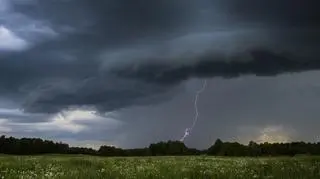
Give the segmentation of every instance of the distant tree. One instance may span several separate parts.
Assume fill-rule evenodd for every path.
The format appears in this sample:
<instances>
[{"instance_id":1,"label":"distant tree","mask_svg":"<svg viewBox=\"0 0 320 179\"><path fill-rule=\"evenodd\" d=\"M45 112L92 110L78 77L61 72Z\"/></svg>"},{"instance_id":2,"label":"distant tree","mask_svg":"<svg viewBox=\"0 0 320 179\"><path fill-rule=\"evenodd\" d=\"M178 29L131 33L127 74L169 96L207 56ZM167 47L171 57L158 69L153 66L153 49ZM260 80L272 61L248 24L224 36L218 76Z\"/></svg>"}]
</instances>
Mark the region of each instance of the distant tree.
<instances>
[{"instance_id":1,"label":"distant tree","mask_svg":"<svg viewBox=\"0 0 320 179\"><path fill-rule=\"evenodd\" d=\"M249 151L249 155L252 156L260 156L261 154L261 150L258 144L252 141L250 141L248 147Z\"/></svg>"},{"instance_id":2,"label":"distant tree","mask_svg":"<svg viewBox=\"0 0 320 179\"><path fill-rule=\"evenodd\" d=\"M185 144L179 141L170 141L166 142L161 142L154 144L150 144L149 149L150 153L155 156L168 155L185 155L191 152L191 151L187 150L189 149L185 146Z\"/></svg>"},{"instance_id":3,"label":"distant tree","mask_svg":"<svg viewBox=\"0 0 320 179\"><path fill-rule=\"evenodd\" d=\"M43 140L38 138L23 138L19 139L12 137L0 136L0 153L18 155L32 155L53 153L60 154L84 154L89 155L112 156L155 156L170 155L174 156L181 155L200 155L202 154L228 156L276 156L315 155L320 155L320 143L290 142L292 143L266 143L258 144L252 141L247 146L236 142L223 142L218 138L213 145L206 150L201 151L196 149L189 148L183 143L179 141L170 141L151 144L147 148L133 149L123 149L110 146L101 146L98 151L90 148L76 147L68 147L70 145L59 142L59 143L47 140Z\"/></svg>"},{"instance_id":4,"label":"distant tree","mask_svg":"<svg viewBox=\"0 0 320 179\"><path fill-rule=\"evenodd\" d=\"M119 148L117 148L113 146L101 146L99 150L98 149L98 154L104 156L124 156L125 154L124 150L123 150Z\"/></svg>"},{"instance_id":5,"label":"distant tree","mask_svg":"<svg viewBox=\"0 0 320 179\"><path fill-rule=\"evenodd\" d=\"M249 152L248 147L236 142L226 142L224 143L223 143L221 148L219 152L218 151L218 155L229 156L248 156Z\"/></svg>"},{"instance_id":6,"label":"distant tree","mask_svg":"<svg viewBox=\"0 0 320 179\"><path fill-rule=\"evenodd\" d=\"M208 151L208 155L218 155L221 151L222 150L223 144L222 140L218 139L217 139L214 144L214 145L209 148Z\"/></svg>"}]
</instances>

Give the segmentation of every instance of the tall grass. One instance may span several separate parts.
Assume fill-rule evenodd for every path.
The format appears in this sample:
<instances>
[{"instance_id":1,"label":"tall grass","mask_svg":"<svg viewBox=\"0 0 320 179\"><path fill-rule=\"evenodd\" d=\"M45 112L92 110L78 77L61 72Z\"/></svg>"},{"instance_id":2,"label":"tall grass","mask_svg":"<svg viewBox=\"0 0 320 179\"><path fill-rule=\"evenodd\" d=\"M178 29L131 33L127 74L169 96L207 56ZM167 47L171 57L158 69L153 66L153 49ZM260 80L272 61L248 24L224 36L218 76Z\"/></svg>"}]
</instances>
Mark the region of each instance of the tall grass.
<instances>
[{"instance_id":1,"label":"tall grass","mask_svg":"<svg viewBox=\"0 0 320 179\"><path fill-rule=\"evenodd\" d=\"M85 156L22 156L0 156L0 178L33 178L61 178L70 179L74 178L85 179L95 178L126 179L156 179L160 178L167 179L253 179L259 178L264 179L320 179L320 157L277 158L239 158L197 157L145 157L137 158L133 157L123 158L108 158Z\"/></svg>"}]
</instances>

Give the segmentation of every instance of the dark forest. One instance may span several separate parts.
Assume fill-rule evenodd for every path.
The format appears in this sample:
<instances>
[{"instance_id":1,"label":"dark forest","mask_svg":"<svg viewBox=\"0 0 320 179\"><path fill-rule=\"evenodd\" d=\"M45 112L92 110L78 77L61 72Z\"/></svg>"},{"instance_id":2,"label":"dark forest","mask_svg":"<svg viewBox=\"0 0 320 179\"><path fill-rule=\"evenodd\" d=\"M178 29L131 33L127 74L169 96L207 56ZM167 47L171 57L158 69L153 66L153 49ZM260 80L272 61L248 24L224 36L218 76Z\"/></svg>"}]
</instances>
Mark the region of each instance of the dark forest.
<instances>
[{"instance_id":1,"label":"dark forest","mask_svg":"<svg viewBox=\"0 0 320 179\"><path fill-rule=\"evenodd\" d=\"M293 142L289 143L263 143L259 144L252 141L247 145L244 145L237 142L224 142L218 138L212 146L205 150L201 150L189 148L183 143L179 141L170 141L154 143L145 148L127 149L123 149L111 146L102 146L97 150L91 148L75 147L71 147L67 144L60 142L55 142L47 140L43 140L38 138L22 138L20 139L12 137L0 136L0 154L19 155L30 155L53 154L78 154L104 156L173 156L196 155L230 156L249 156L253 157L258 156L284 156L307 155L320 155L320 143Z\"/></svg>"}]
</instances>

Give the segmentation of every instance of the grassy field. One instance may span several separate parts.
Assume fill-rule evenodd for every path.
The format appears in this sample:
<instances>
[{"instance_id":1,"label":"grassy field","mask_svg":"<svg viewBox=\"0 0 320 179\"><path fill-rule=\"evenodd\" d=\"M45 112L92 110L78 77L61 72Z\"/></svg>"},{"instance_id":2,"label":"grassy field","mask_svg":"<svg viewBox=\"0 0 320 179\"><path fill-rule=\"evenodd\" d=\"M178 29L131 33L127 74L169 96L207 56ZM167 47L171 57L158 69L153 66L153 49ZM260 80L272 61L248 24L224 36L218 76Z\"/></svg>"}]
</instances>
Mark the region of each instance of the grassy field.
<instances>
[{"instance_id":1,"label":"grassy field","mask_svg":"<svg viewBox=\"0 0 320 179\"><path fill-rule=\"evenodd\" d=\"M320 157L314 157L280 158L232 158L200 157L154 157L136 158L132 157L124 158L109 158L85 156L71 156L50 155L46 156L26 156L22 157L16 156L0 156L0 178L63 178L67 179L76 178L90 179L97 178L118 179L122 178L129 179L150 179L154 178L173 179L208 179L212 178L221 179L254 179L258 178L271 179L320 179Z\"/></svg>"}]
</instances>

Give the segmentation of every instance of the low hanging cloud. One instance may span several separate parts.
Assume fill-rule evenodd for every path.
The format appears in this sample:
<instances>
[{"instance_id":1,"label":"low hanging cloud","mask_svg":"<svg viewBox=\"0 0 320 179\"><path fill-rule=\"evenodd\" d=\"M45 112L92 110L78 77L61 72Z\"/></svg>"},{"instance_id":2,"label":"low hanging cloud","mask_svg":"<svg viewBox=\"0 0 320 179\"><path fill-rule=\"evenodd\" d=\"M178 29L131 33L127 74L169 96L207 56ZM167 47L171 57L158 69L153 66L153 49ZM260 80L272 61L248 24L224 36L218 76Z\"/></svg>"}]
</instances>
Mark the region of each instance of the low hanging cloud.
<instances>
[{"instance_id":1,"label":"low hanging cloud","mask_svg":"<svg viewBox=\"0 0 320 179\"><path fill-rule=\"evenodd\" d=\"M10 3L10 8L3 13L15 21L1 20L7 32L16 32L23 35L23 29L33 35L31 47L18 52L0 51L0 95L10 99L26 113L57 113L63 109L82 107L93 107L100 111L113 111L132 106L158 103L168 99L178 90L183 81L193 78L205 78L220 77L231 78L251 74L259 76L272 76L285 73L318 70L320 66L319 56L317 50L319 46L318 24L316 20L316 1L293 3L293 9L300 7L298 12L286 6L289 0L259 2L250 0L240 3L234 0L226 1L179 1L151 1L141 0L137 1L119 0L101 1L77 0L19 1L15 0ZM22 28L17 26L23 18L36 25ZM273 13L257 13L264 12L266 6ZM40 24L42 28L33 28L31 33L30 28ZM251 4L256 8L247 8Z\"/></svg>"},{"instance_id":2,"label":"low hanging cloud","mask_svg":"<svg viewBox=\"0 0 320 179\"><path fill-rule=\"evenodd\" d=\"M254 49L249 51L247 57L252 60L243 62L243 61L215 61L216 56L210 56L196 57L200 60L193 64L177 66L170 64L143 64L137 68L133 69L131 66L114 71L116 74L123 77L142 79L148 82L175 83L192 78L204 78L217 77L232 78L244 75L269 76L273 76L284 73L300 72L320 69L320 61L315 59L310 60L306 59L292 59L284 54L278 54L262 49Z\"/></svg>"},{"instance_id":3,"label":"low hanging cloud","mask_svg":"<svg viewBox=\"0 0 320 179\"><path fill-rule=\"evenodd\" d=\"M0 52L3 51L18 51L22 50L26 48L28 44L27 43L24 39L22 39L8 29L3 26L0 25Z\"/></svg>"}]
</instances>

